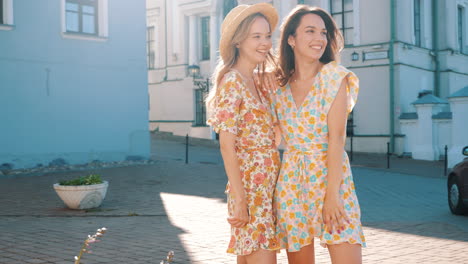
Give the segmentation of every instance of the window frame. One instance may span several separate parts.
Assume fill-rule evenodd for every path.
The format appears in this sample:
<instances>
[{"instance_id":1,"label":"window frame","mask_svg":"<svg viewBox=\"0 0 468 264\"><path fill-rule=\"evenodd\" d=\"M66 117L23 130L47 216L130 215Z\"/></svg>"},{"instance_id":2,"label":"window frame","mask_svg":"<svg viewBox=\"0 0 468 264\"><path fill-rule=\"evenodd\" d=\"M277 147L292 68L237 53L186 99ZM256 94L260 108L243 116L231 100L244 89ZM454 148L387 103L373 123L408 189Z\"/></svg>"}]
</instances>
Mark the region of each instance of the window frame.
<instances>
[{"instance_id":1,"label":"window frame","mask_svg":"<svg viewBox=\"0 0 468 264\"><path fill-rule=\"evenodd\" d=\"M194 89L195 109L194 114L195 112L195 116L193 125L194 127L207 126L206 123L207 114L206 111L206 106L204 100L206 98L207 94L206 90L202 88L198 88L200 89Z\"/></svg>"},{"instance_id":2,"label":"window frame","mask_svg":"<svg viewBox=\"0 0 468 264\"><path fill-rule=\"evenodd\" d=\"M199 18L201 19L200 20L201 28L200 26L201 34L200 42L201 56L201 61L210 60L210 49L211 51L210 42L210 16L203 16Z\"/></svg>"},{"instance_id":3,"label":"window frame","mask_svg":"<svg viewBox=\"0 0 468 264\"><path fill-rule=\"evenodd\" d=\"M147 65L148 69L155 69L155 32L155 26L153 25L147 27Z\"/></svg>"},{"instance_id":4,"label":"window frame","mask_svg":"<svg viewBox=\"0 0 468 264\"><path fill-rule=\"evenodd\" d=\"M95 41L103 42L108 40L109 30L109 25L108 4L109 0L96 0L98 6L97 13L97 19L98 23L97 25L98 31L97 29L97 34L88 34L78 33L71 31L67 31L66 26L67 21L66 20L66 0L60 0L61 4L61 34L62 38L82 40Z\"/></svg>"},{"instance_id":5,"label":"window frame","mask_svg":"<svg viewBox=\"0 0 468 264\"><path fill-rule=\"evenodd\" d=\"M342 33L345 47L350 47L354 46L354 32L355 34L354 16L356 15L354 11L354 1L350 0L352 5L350 10L345 10L345 5L344 0L340 0L341 2L341 11L339 12L334 12L334 9L333 0L330 0L329 3L330 10L330 14L332 18L336 20L335 16L340 15L341 15L341 26L343 26L339 28ZM349 15L350 13L353 17L352 22L351 21L352 26L350 27L346 27L346 15ZM351 35L346 38L346 32L351 32Z\"/></svg>"},{"instance_id":6,"label":"window frame","mask_svg":"<svg viewBox=\"0 0 468 264\"><path fill-rule=\"evenodd\" d=\"M348 137L356 135L355 134L354 127L355 129L354 120L354 110L350 112L347 118L346 132L346 136Z\"/></svg>"},{"instance_id":7,"label":"window frame","mask_svg":"<svg viewBox=\"0 0 468 264\"><path fill-rule=\"evenodd\" d=\"M460 53L464 54L468 53L465 49L466 38L465 34L466 28L463 26L466 25L465 6L461 5L457 5L457 45L459 49Z\"/></svg>"},{"instance_id":8,"label":"window frame","mask_svg":"<svg viewBox=\"0 0 468 264\"><path fill-rule=\"evenodd\" d=\"M0 0L0 25L4 25L4 23L5 25L3 12L4 8L4 0Z\"/></svg>"},{"instance_id":9,"label":"window frame","mask_svg":"<svg viewBox=\"0 0 468 264\"><path fill-rule=\"evenodd\" d=\"M0 30L12 30L14 29L13 8L13 0L0 0Z\"/></svg>"},{"instance_id":10,"label":"window frame","mask_svg":"<svg viewBox=\"0 0 468 264\"><path fill-rule=\"evenodd\" d=\"M99 0L65 0L65 20L66 26L65 24L65 29L67 33L78 34L83 34L87 35L98 36L99 34ZM78 17L78 31L71 31L67 29L68 22L67 19L67 15L69 12L72 13L77 13ZM83 16L85 15L92 15L94 19L94 33L92 33L84 32L83 27ZM68 10L67 9L67 3L71 3L79 5L78 6L78 11ZM87 13L83 11L83 6L90 6L94 7L94 14Z\"/></svg>"},{"instance_id":11,"label":"window frame","mask_svg":"<svg viewBox=\"0 0 468 264\"><path fill-rule=\"evenodd\" d=\"M238 4L237 0L224 0L223 3L223 20L227 14L234 8L238 5Z\"/></svg>"},{"instance_id":12,"label":"window frame","mask_svg":"<svg viewBox=\"0 0 468 264\"><path fill-rule=\"evenodd\" d=\"M422 47L422 11L422 5L421 0L413 0L413 27L414 41L414 45L418 47Z\"/></svg>"}]
</instances>

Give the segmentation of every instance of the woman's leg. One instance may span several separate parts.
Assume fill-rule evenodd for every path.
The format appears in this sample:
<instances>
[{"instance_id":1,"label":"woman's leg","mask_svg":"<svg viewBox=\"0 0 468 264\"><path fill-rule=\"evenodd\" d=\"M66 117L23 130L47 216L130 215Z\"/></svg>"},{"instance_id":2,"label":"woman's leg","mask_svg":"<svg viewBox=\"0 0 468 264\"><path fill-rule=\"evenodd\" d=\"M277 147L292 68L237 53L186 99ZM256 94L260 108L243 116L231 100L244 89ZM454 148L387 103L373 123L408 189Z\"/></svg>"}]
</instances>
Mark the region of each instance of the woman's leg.
<instances>
[{"instance_id":1,"label":"woman's leg","mask_svg":"<svg viewBox=\"0 0 468 264\"><path fill-rule=\"evenodd\" d=\"M294 252L287 252L288 259L288 263L291 264L314 264L315 262L314 248L314 244L312 240L312 244L305 246L300 249L300 251Z\"/></svg>"},{"instance_id":2,"label":"woman's leg","mask_svg":"<svg viewBox=\"0 0 468 264\"><path fill-rule=\"evenodd\" d=\"M361 264L362 262L362 258L361 245L359 244L355 244L343 243L341 244L331 245L327 245L330 255L333 264Z\"/></svg>"},{"instance_id":3,"label":"woman's leg","mask_svg":"<svg viewBox=\"0 0 468 264\"><path fill-rule=\"evenodd\" d=\"M246 257L244 256L237 256L237 264L247 264Z\"/></svg>"},{"instance_id":4,"label":"woman's leg","mask_svg":"<svg viewBox=\"0 0 468 264\"><path fill-rule=\"evenodd\" d=\"M248 255L244 256L247 264L275 264L277 263L276 256L276 251L264 250L265 249L260 249ZM239 256L238 258L238 264L239 262Z\"/></svg>"}]
</instances>

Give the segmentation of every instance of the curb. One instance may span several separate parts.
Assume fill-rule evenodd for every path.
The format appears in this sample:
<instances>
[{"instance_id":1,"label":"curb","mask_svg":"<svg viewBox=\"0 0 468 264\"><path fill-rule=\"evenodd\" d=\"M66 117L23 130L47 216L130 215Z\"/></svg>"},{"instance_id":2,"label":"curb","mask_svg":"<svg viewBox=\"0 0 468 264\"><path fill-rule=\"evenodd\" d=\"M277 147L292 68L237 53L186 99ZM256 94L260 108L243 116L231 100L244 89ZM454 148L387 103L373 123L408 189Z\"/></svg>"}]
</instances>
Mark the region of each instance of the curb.
<instances>
[{"instance_id":1,"label":"curb","mask_svg":"<svg viewBox=\"0 0 468 264\"><path fill-rule=\"evenodd\" d=\"M157 131L155 132L151 132L151 137L154 139L168 140L185 144L186 142L186 136L181 136L175 135L171 132L163 132ZM219 148L219 142L218 140L214 140L202 138L189 137L189 145L203 146L204 147Z\"/></svg>"}]
</instances>

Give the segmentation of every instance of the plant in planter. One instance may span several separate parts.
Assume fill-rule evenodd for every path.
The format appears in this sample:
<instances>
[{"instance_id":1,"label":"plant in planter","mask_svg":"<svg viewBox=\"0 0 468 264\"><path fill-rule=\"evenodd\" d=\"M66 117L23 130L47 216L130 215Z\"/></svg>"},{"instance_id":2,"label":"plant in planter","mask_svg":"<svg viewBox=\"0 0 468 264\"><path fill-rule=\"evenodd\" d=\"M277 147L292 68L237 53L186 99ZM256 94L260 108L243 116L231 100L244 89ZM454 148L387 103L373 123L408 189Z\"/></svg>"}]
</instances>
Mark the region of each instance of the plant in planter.
<instances>
[{"instance_id":1,"label":"plant in planter","mask_svg":"<svg viewBox=\"0 0 468 264\"><path fill-rule=\"evenodd\" d=\"M94 174L89 174L87 176L65 181L61 181L53 185L54 188L58 195L67 206L71 209L88 209L98 207L100 206L106 194L108 186L108 182L101 179L100 175Z\"/></svg>"}]
</instances>

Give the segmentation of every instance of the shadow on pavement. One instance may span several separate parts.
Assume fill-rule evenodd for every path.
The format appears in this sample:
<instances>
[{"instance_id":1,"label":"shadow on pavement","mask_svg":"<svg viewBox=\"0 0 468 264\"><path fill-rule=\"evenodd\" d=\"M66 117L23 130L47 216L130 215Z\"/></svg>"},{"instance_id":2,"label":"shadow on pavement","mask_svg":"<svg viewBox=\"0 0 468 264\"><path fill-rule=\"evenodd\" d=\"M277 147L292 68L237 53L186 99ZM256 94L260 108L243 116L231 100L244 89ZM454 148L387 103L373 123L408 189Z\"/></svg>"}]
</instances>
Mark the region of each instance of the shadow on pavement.
<instances>
[{"instance_id":1,"label":"shadow on pavement","mask_svg":"<svg viewBox=\"0 0 468 264\"><path fill-rule=\"evenodd\" d=\"M174 250L176 263L190 263L190 259L179 238L186 231L173 225L169 219L161 199L160 192L168 187L172 179L161 171L159 164L150 165L101 169L77 172L61 172L6 179L0 179L0 232L2 236L0 243L0 263L25 263L32 259L48 261L53 263L70 262L77 253L88 234L93 234L97 228L104 227L108 228L108 233L103 237L102 242L91 245L95 254L85 255L82 263L156 263L165 258L169 250ZM72 210L65 208L62 202L53 190L52 185L60 179L69 179L91 172L101 174L102 178L109 181L109 189L105 200L100 208L89 210ZM2 255L9 261L2 262Z\"/></svg>"},{"instance_id":2,"label":"shadow on pavement","mask_svg":"<svg viewBox=\"0 0 468 264\"><path fill-rule=\"evenodd\" d=\"M225 221L226 211L224 189L227 181L218 147L189 145L189 163L185 164L185 145L181 142L165 140L152 140L152 154L155 164L91 170L78 172L60 172L11 178L0 179L0 232L3 238L0 242L0 263L8 259L12 263L22 263L35 259L58 263L70 260L78 251L87 234L93 234L97 228L106 226L109 230L101 242L92 246L96 254L84 256L89 263L159 263L171 249L175 252L174 263L216 263L218 252L224 252L228 227ZM352 166L362 213L362 220L365 227L397 233L439 238L457 241L468 241L468 220L466 216L458 217L450 214L447 205L445 178L420 176L389 170ZM106 199L100 208L87 211L66 210L51 186L60 179L72 178L91 172L98 173L110 183ZM204 246L204 240L209 237L212 244Z\"/></svg>"},{"instance_id":3,"label":"shadow on pavement","mask_svg":"<svg viewBox=\"0 0 468 264\"><path fill-rule=\"evenodd\" d=\"M390 162L390 169L386 169L387 163L385 155L380 155L361 153L354 153L354 158L352 165L359 200L361 205L362 219L364 226L395 232L462 241L468 241L468 220L466 216L455 216L450 213L447 203L446 184L446 179L443 175L443 162L420 161L392 156ZM174 186L168 192L212 198L224 199L223 189L226 182L226 177L223 169L221 156L217 147L189 146L189 165L184 164L185 145L181 142L155 139L153 143L156 155L159 149L159 156L181 162L178 169L185 166L192 168L185 174L192 175L185 179L192 187ZM168 169L167 174L176 173L176 170ZM166 155L168 147L172 151ZM218 165L205 164L211 162Z\"/></svg>"}]
</instances>

